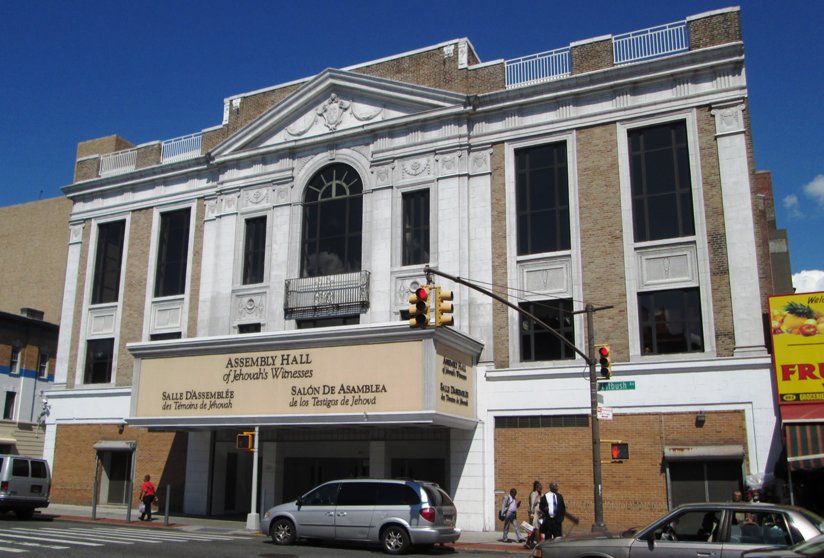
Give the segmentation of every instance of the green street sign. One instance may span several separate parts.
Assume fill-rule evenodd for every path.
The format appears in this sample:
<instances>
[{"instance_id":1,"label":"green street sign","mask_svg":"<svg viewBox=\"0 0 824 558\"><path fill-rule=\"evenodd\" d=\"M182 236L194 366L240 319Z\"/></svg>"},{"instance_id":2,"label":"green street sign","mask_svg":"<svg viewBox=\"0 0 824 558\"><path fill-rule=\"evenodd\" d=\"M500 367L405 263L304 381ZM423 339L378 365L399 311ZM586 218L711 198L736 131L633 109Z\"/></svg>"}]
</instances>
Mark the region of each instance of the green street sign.
<instances>
[{"instance_id":1,"label":"green street sign","mask_svg":"<svg viewBox=\"0 0 824 558\"><path fill-rule=\"evenodd\" d=\"M598 391L607 391L630 390L636 390L635 381L617 381L613 382L599 382L597 388Z\"/></svg>"}]
</instances>

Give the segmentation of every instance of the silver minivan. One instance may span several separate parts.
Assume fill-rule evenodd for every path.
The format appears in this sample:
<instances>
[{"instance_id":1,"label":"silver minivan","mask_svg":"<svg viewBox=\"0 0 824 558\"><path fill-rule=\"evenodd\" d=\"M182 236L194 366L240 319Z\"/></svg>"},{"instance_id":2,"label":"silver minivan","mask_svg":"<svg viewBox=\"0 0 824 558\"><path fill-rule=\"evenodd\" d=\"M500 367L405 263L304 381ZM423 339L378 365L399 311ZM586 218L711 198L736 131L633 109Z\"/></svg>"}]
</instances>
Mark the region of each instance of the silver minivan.
<instances>
[{"instance_id":1,"label":"silver minivan","mask_svg":"<svg viewBox=\"0 0 824 558\"><path fill-rule=\"evenodd\" d=\"M51 482L50 471L47 460L17 455L0 454L0 512L13 511L19 519L29 519L33 516L35 509L48 507Z\"/></svg>"},{"instance_id":2,"label":"silver minivan","mask_svg":"<svg viewBox=\"0 0 824 558\"><path fill-rule=\"evenodd\" d=\"M461 530L455 527L457 513L453 501L437 484L425 481L381 479L347 479L332 481L319 485L296 500L273 507L266 511L261 521L261 531L279 545L293 544L299 539L318 539L380 543L386 553L403 554L411 545L426 546L457 541Z\"/></svg>"}]
</instances>

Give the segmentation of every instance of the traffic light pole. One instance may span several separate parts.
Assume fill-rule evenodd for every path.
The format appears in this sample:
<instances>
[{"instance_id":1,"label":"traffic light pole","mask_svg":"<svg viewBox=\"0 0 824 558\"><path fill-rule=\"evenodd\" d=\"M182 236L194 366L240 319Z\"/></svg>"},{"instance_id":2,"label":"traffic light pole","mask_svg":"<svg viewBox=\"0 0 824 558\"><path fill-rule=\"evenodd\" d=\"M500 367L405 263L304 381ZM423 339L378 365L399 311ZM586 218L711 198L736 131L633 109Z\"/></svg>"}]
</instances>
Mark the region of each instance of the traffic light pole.
<instances>
[{"instance_id":1,"label":"traffic light pole","mask_svg":"<svg viewBox=\"0 0 824 558\"><path fill-rule=\"evenodd\" d=\"M590 357L588 362L589 370L591 425L593 480L594 522L592 526L592 532L603 532L607 530L604 522L603 509L602 475L600 453L600 435L599 420L597 414L597 384L594 329L593 315L595 310L592 304L586 304L587 341Z\"/></svg>"},{"instance_id":2,"label":"traffic light pole","mask_svg":"<svg viewBox=\"0 0 824 558\"><path fill-rule=\"evenodd\" d=\"M453 276L434 269L427 265L424 269L428 283L431 283L431 275L441 276L480 292L513 309L520 314L527 317L542 326L553 335L583 358L589 368L590 405L593 473L594 521L592 528L592 532L605 532L607 528L604 522L603 505L602 476L600 454L600 435L599 422L597 414L597 383L595 349L594 324L593 315L596 310L611 308L611 306L596 308L591 304L586 304L585 308L587 329L587 353L585 353L559 333L537 317L513 304L502 297L486 289L477 286L459 277Z\"/></svg>"}]
</instances>

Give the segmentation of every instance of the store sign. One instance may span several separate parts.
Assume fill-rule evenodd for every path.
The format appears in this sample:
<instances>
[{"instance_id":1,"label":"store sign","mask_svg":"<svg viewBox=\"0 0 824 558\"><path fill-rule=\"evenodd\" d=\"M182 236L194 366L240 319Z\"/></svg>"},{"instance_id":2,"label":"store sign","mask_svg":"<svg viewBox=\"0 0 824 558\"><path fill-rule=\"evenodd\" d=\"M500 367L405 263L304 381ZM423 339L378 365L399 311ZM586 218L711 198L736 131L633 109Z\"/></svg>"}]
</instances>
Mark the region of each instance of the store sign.
<instances>
[{"instance_id":1,"label":"store sign","mask_svg":"<svg viewBox=\"0 0 824 558\"><path fill-rule=\"evenodd\" d=\"M818 402L824 402L824 292L779 296L774 296L769 299L772 338L776 380L779 402L783 404Z\"/></svg>"},{"instance_id":2,"label":"store sign","mask_svg":"<svg viewBox=\"0 0 824 558\"><path fill-rule=\"evenodd\" d=\"M350 346L320 347L283 351L197 355L193 356L141 358L135 417L182 417L255 415L264 416L304 414L326 414L414 412L433 408L435 401L438 411L474 418L474 392L471 359L467 356L452 352L446 346L438 354L438 379L434 394L424 388L434 383L424 381L424 351L422 341Z\"/></svg>"}]
</instances>

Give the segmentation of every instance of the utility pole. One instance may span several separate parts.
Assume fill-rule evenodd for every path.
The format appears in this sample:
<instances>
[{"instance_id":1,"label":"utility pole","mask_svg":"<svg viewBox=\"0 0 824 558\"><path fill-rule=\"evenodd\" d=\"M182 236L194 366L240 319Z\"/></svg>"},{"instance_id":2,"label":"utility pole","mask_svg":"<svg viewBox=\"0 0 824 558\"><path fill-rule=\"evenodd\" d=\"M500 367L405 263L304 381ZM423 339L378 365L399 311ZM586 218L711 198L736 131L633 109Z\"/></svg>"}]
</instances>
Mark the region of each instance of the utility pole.
<instances>
[{"instance_id":1,"label":"utility pole","mask_svg":"<svg viewBox=\"0 0 824 558\"><path fill-rule=\"evenodd\" d=\"M600 435L599 420L597 414L597 384L595 350L594 322L593 315L595 310L592 304L587 303L585 308L586 312L587 332L587 342L589 354L589 377L590 401L593 480L594 522L592 526L592 532L606 532L603 514L603 504L602 475L600 455Z\"/></svg>"},{"instance_id":2,"label":"utility pole","mask_svg":"<svg viewBox=\"0 0 824 558\"><path fill-rule=\"evenodd\" d=\"M593 482L594 520L592 527L592 532L606 532L607 528L604 522L603 511L602 473L600 455L600 433L597 409L597 383L594 324L593 315L595 311L612 308L608 306L596 308L590 303L585 306L587 337L586 353L568 341L565 337L538 318L522 309L500 296L486 289L477 286L460 277L453 276L434 269L427 265L424 269L428 284L432 283L432 275L441 276L480 292L502 303L539 324L582 357L589 367L589 377L592 449Z\"/></svg>"}]
</instances>

